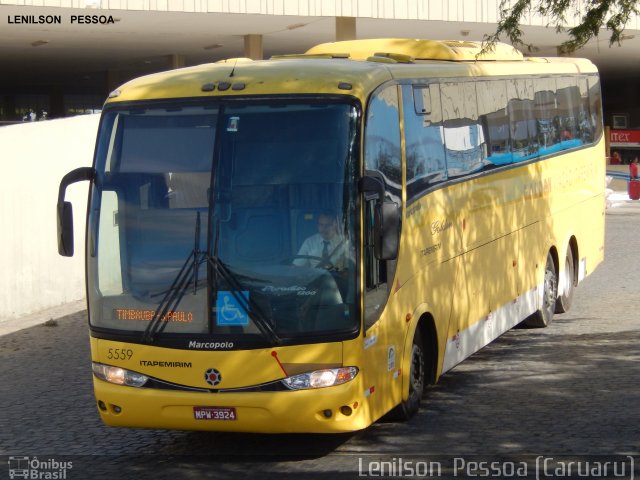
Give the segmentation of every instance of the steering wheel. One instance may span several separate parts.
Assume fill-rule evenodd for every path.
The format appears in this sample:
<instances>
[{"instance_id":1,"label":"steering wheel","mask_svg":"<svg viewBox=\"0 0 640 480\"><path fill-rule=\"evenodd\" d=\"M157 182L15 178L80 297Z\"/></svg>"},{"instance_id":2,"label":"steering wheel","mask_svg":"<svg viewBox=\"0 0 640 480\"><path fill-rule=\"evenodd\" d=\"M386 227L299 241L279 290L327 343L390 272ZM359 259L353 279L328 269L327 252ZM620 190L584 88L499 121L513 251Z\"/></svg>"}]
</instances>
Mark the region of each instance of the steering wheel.
<instances>
[{"instance_id":1,"label":"steering wheel","mask_svg":"<svg viewBox=\"0 0 640 480\"><path fill-rule=\"evenodd\" d=\"M288 258L282 263L293 263L296 259L300 259L315 260L319 263L313 268L321 268L325 269L329 271L337 271L337 267L332 264L328 259L323 259L322 257L310 255L295 255Z\"/></svg>"}]
</instances>

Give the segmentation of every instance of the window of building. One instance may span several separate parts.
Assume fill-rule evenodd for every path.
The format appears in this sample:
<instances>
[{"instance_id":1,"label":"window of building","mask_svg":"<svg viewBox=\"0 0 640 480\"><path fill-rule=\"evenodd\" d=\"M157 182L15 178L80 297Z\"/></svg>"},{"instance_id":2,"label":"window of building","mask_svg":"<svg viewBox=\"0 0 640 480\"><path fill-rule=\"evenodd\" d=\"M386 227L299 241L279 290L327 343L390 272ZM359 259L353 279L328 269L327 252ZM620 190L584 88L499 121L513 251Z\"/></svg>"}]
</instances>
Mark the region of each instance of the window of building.
<instances>
[{"instance_id":1,"label":"window of building","mask_svg":"<svg viewBox=\"0 0 640 480\"><path fill-rule=\"evenodd\" d=\"M93 113L99 113L101 110L105 99L99 95L83 94L66 94L64 97L64 101L65 115L69 116Z\"/></svg>"}]
</instances>

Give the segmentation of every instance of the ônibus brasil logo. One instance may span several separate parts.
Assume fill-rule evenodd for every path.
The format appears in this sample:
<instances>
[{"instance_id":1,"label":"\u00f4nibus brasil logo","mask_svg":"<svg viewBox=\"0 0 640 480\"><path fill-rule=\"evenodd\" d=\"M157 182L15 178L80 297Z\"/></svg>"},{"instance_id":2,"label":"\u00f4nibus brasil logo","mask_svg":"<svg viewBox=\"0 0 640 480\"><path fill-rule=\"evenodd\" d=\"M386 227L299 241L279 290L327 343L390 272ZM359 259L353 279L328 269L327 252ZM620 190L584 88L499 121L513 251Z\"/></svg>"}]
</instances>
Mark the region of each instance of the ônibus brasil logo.
<instances>
[{"instance_id":1,"label":"\u00f4nibus brasil logo","mask_svg":"<svg viewBox=\"0 0 640 480\"><path fill-rule=\"evenodd\" d=\"M63 480L67 478L67 470L73 469L73 462L69 461L61 461L51 458L43 460L37 457L21 456L11 456L8 458L9 472L9 479L19 478L32 479L44 479Z\"/></svg>"}]
</instances>

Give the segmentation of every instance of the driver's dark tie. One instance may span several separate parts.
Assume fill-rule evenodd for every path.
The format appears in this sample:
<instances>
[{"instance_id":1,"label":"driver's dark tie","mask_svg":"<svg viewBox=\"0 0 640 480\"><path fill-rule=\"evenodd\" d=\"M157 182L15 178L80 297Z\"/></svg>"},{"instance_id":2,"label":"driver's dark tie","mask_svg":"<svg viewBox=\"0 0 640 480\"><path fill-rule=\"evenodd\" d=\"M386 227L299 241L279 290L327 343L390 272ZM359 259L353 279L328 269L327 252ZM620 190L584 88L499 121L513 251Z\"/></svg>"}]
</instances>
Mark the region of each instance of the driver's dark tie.
<instances>
[{"instance_id":1,"label":"driver's dark tie","mask_svg":"<svg viewBox=\"0 0 640 480\"><path fill-rule=\"evenodd\" d=\"M328 261L329 259L329 251L328 249L330 242L326 240L323 240L324 248L323 246L322 256L322 260L324 261Z\"/></svg>"}]
</instances>

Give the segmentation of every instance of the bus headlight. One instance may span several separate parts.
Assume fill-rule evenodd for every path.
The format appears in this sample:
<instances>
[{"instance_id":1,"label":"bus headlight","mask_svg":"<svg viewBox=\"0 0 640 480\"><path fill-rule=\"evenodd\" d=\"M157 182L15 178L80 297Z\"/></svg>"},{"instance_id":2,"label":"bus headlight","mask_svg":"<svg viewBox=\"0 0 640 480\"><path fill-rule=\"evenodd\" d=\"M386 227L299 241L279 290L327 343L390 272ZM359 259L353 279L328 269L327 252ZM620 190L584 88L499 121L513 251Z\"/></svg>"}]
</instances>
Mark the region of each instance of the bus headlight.
<instances>
[{"instance_id":1,"label":"bus headlight","mask_svg":"<svg viewBox=\"0 0 640 480\"><path fill-rule=\"evenodd\" d=\"M281 380L289 389L295 390L321 388L334 386L346 383L354 379L359 371L356 367L342 367L340 368L319 370L292 376Z\"/></svg>"},{"instance_id":2,"label":"bus headlight","mask_svg":"<svg viewBox=\"0 0 640 480\"><path fill-rule=\"evenodd\" d=\"M94 375L102 380L119 385L138 387L142 387L147 382L148 377L142 374L124 369L119 367L111 366L93 362L92 364L92 368Z\"/></svg>"}]
</instances>

